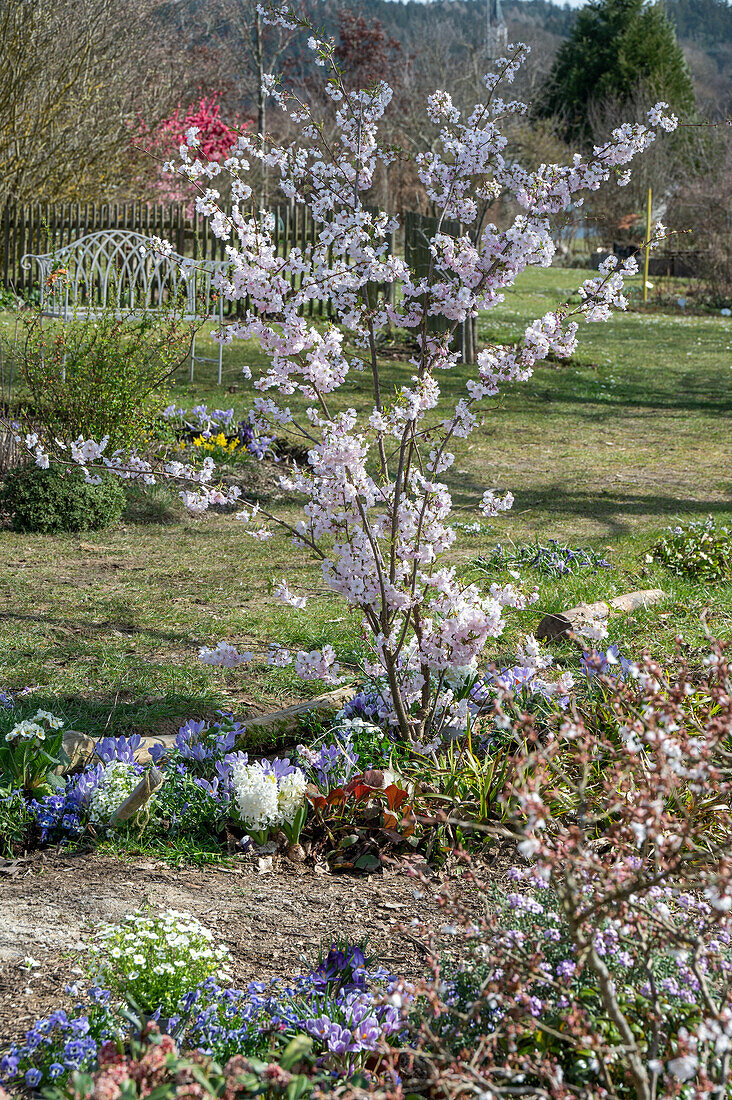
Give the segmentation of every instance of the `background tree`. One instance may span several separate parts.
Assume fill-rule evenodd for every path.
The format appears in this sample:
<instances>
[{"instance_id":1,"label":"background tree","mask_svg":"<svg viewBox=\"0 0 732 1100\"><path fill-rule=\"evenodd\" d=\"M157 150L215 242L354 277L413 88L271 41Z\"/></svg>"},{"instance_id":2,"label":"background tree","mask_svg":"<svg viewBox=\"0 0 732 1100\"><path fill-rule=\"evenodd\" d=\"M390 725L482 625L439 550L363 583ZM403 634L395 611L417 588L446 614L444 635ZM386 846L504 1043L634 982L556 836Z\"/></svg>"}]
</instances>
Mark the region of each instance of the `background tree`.
<instances>
[{"instance_id":1,"label":"background tree","mask_svg":"<svg viewBox=\"0 0 732 1100\"><path fill-rule=\"evenodd\" d=\"M159 0L5 0L0 7L0 164L0 208L8 201L62 201L111 197L124 183L130 144L130 126L140 115L151 120L162 117L176 105L185 76L181 61L167 35Z\"/></svg>"},{"instance_id":2,"label":"background tree","mask_svg":"<svg viewBox=\"0 0 732 1100\"><path fill-rule=\"evenodd\" d=\"M578 14L570 36L559 48L537 109L538 115L554 115L563 119L568 139L588 142L592 137L592 115L598 104L613 103L623 105L637 97L639 90L652 102L663 98L681 117L694 111L694 91L691 77L673 26L661 4L648 4L643 0L592 0Z\"/></svg>"},{"instance_id":3,"label":"background tree","mask_svg":"<svg viewBox=\"0 0 732 1100\"><path fill-rule=\"evenodd\" d=\"M142 120L134 140L135 148L143 151L142 170L136 182L138 198L150 197L159 202L178 201L194 197L197 191L181 176L164 170L164 163L175 158L191 126L199 130L201 154L209 160L219 163L225 160L241 132L253 128L252 119L244 119L222 112L220 94L199 97L197 102L187 108L178 106L172 114L151 128ZM151 165L151 157L159 163L159 170L156 174Z\"/></svg>"},{"instance_id":4,"label":"background tree","mask_svg":"<svg viewBox=\"0 0 732 1100\"><path fill-rule=\"evenodd\" d=\"M382 22L378 19L367 20L363 15L354 13L345 7L338 10L338 30L339 42L335 50L335 57L342 69L348 86L355 88L366 88L378 80L384 80L391 84L404 60L400 42L386 33Z\"/></svg>"}]
</instances>

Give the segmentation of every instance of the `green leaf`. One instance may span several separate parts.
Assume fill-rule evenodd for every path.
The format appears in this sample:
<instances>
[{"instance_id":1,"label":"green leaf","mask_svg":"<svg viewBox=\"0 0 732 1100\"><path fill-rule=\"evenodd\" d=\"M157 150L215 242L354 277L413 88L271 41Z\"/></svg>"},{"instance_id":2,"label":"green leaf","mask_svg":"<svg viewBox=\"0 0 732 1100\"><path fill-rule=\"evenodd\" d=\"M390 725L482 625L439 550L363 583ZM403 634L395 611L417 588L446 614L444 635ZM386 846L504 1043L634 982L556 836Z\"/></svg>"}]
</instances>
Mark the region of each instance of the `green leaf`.
<instances>
[{"instance_id":1,"label":"green leaf","mask_svg":"<svg viewBox=\"0 0 732 1100\"><path fill-rule=\"evenodd\" d=\"M371 853L365 853L354 862L354 868L368 872L379 870L381 867L381 861L379 857Z\"/></svg>"},{"instance_id":2,"label":"green leaf","mask_svg":"<svg viewBox=\"0 0 732 1100\"><path fill-rule=\"evenodd\" d=\"M208 1076L202 1068L194 1063L189 1063L188 1067L192 1075L206 1090L210 1095L215 1095L215 1090L212 1085Z\"/></svg>"},{"instance_id":3,"label":"green leaf","mask_svg":"<svg viewBox=\"0 0 732 1100\"><path fill-rule=\"evenodd\" d=\"M304 1075L298 1075L293 1077L288 1086L285 1093L287 1100L297 1100L311 1090L312 1082Z\"/></svg>"},{"instance_id":4,"label":"green leaf","mask_svg":"<svg viewBox=\"0 0 732 1100\"><path fill-rule=\"evenodd\" d=\"M289 1071L295 1064L308 1056L311 1052L313 1043L310 1037L303 1034L299 1034L288 1043L279 1061L282 1068Z\"/></svg>"},{"instance_id":5,"label":"green leaf","mask_svg":"<svg viewBox=\"0 0 732 1100\"><path fill-rule=\"evenodd\" d=\"M166 1082L156 1087L150 1092L146 1094L146 1100L165 1100L166 1097L170 1097L174 1095L172 1090L177 1086L172 1082ZM205 1087L205 1082L201 1082L202 1083Z\"/></svg>"}]
</instances>

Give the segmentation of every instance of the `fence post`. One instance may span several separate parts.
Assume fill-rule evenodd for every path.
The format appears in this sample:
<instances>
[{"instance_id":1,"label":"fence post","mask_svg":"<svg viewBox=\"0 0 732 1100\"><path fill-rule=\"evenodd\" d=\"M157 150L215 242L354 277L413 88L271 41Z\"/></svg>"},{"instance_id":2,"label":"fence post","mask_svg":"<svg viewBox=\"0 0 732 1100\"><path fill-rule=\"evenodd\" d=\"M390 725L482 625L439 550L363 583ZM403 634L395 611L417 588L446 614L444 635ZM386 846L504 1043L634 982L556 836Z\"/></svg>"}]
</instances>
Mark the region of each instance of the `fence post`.
<instances>
[{"instance_id":1,"label":"fence post","mask_svg":"<svg viewBox=\"0 0 732 1100\"><path fill-rule=\"evenodd\" d=\"M413 272L417 280L427 276L429 270L431 255L429 248L429 238L437 231L438 219L412 212L406 212L404 220L405 236L405 261ZM452 340L452 346L459 350L462 361L468 363L475 361L475 326L472 318L456 327ZM427 317L427 331L434 333L445 333L449 323L445 318ZM459 236L463 227L458 223L450 221L443 221L441 231L446 234Z\"/></svg>"}]
</instances>

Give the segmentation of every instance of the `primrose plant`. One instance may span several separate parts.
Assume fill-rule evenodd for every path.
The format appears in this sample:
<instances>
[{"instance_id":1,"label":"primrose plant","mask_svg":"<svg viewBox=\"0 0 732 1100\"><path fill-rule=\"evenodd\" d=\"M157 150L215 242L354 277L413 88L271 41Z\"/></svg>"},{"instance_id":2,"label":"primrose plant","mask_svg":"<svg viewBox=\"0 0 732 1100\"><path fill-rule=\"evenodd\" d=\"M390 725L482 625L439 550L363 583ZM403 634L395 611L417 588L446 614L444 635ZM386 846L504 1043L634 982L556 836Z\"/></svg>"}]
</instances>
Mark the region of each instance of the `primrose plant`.
<instances>
[{"instance_id":1,"label":"primrose plant","mask_svg":"<svg viewBox=\"0 0 732 1100\"><path fill-rule=\"evenodd\" d=\"M49 712L39 709L33 717L13 722L12 712L2 715L0 738L0 781L6 781L30 794L43 792L61 783L54 771L62 764L68 762L68 757L63 748L63 720Z\"/></svg>"},{"instance_id":2,"label":"primrose plant","mask_svg":"<svg viewBox=\"0 0 732 1100\"><path fill-rule=\"evenodd\" d=\"M569 165L545 164L533 172L508 159L500 122L527 111L524 104L500 98L499 87L512 82L528 51L522 44L511 48L484 79L486 95L466 116L460 113L445 90L432 93L425 105L429 123L440 127L439 146L415 157L420 180L438 215L438 227L429 240L430 268L420 277L388 247L398 219L365 207L377 168L404 154L380 140L379 127L393 94L383 81L364 91L349 91L336 59L334 43L317 38L308 21L283 8L269 12L270 22L305 32L331 104L323 117L269 75L264 86L300 134L287 146L242 134L224 165L205 160L195 128L188 131L176 172L199 187L197 207L224 245L229 265L216 281L224 299L249 305L241 318L223 328L220 340L256 339L270 362L262 371L244 368L253 383L256 427L264 435L288 433L307 449L307 465L282 472L281 487L304 497L302 518L293 524L257 505L239 513L249 537L266 541L278 526L319 559L326 584L362 614L373 649L365 672L383 683L389 721L401 739L418 747L435 742L444 727L466 726L468 709L448 685L449 674L479 659L488 640L501 634L505 607L523 608L527 598L512 584L493 584L486 595L477 585L464 585L442 559L455 541L450 492L442 479L454 462L454 449L481 427L481 411L505 383L525 380L547 355L569 356L577 345L578 321L599 322L626 306L622 281L638 269L632 258L619 265L612 256L579 290L579 305L563 305L530 324L516 346L487 345L457 402L441 393L439 373L455 369L459 355L452 345L457 326L500 303L523 269L552 264L552 222L610 178L627 184L629 163L652 144L659 129L674 130L677 120L659 103L649 113L648 124L623 124L588 156L576 154ZM314 226L311 244L277 256L274 215L257 210L248 177L253 160L266 166L286 199L308 212ZM380 337L394 327L412 331L417 345L409 380L393 395L379 351ZM234 494L212 488L213 463L197 471L180 463L167 463L163 476L199 482L180 494L189 508L198 512ZM339 671L333 650L308 653L273 648L271 662L293 667L301 677L336 683ZM77 462L117 469L123 475L154 480L153 466L140 458L107 457L101 444L76 441ZM491 204L504 195L521 210L505 230L485 219ZM490 486L482 496L481 512L493 517L511 507L512 495ZM312 299L324 302L337 323L325 327L302 316ZM348 386L361 390L364 373L369 380L369 406L360 413L348 402ZM232 646L205 653L207 661L232 667L241 662ZM276 594L297 609L307 602L283 581ZM224 206L214 178L226 175L232 205ZM26 444L44 461L42 442L30 436ZM449 219L466 227L456 237L445 230Z\"/></svg>"}]
</instances>

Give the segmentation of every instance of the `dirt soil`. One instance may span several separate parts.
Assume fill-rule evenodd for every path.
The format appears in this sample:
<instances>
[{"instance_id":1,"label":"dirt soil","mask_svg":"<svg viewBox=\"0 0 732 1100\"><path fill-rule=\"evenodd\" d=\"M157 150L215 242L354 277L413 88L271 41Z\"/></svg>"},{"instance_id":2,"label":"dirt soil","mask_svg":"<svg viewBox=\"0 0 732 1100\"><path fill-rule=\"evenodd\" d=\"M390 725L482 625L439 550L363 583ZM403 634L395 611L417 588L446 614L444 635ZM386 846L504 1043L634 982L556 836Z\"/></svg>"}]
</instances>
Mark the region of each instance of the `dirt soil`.
<instances>
[{"instance_id":1,"label":"dirt soil","mask_svg":"<svg viewBox=\"0 0 732 1100\"><path fill-rule=\"evenodd\" d=\"M404 976L415 977L427 971L426 952L409 928L414 917L440 925L437 907L427 891L423 898L419 884L402 872L360 878L314 874L312 870L275 859L273 870L262 873L256 863L233 864L229 868L179 869L143 859L125 862L92 853L63 854L47 852L0 867L0 1049L23 1036L36 1020L56 1007L68 1007L74 1001L65 991L66 983L84 979L80 965L96 924L117 919L146 903L158 909L172 908L190 912L213 930L233 951L235 984L272 977L288 977L304 971L317 957L319 946L343 935L354 942L366 935L379 963ZM23 965L27 955L42 965L30 970Z\"/></svg>"}]
</instances>

